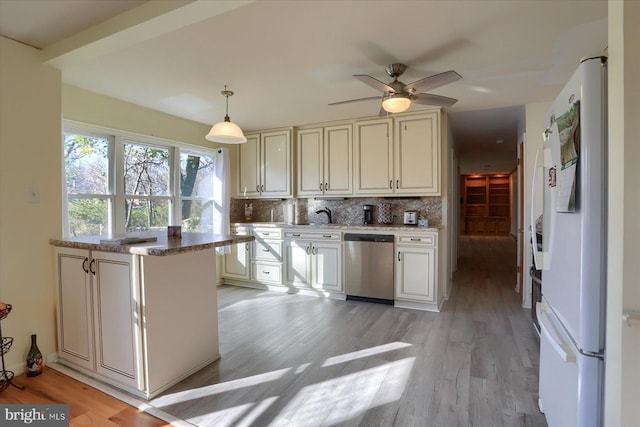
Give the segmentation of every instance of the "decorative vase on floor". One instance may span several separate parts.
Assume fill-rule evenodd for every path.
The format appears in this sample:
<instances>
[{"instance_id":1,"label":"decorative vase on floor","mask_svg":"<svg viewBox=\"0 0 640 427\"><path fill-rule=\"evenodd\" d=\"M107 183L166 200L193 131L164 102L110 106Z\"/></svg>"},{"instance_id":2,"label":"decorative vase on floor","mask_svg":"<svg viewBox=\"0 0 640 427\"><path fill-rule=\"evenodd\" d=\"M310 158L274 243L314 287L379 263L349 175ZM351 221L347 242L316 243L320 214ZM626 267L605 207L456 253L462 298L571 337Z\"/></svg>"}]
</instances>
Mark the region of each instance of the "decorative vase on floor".
<instances>
[{"instance_id":1,"label":"decorative vase on floor","mask_svg":"<svg viewBox=\"0 0 640 427\"><path fill-rule=\"evenodd\" d=\"M26 361L27 376L31 377L39 375L42 371L42 367L43 361L42 354L39 349L36 342L36 334L31 334L31 345Z\"/></svg>"}]
</instances>

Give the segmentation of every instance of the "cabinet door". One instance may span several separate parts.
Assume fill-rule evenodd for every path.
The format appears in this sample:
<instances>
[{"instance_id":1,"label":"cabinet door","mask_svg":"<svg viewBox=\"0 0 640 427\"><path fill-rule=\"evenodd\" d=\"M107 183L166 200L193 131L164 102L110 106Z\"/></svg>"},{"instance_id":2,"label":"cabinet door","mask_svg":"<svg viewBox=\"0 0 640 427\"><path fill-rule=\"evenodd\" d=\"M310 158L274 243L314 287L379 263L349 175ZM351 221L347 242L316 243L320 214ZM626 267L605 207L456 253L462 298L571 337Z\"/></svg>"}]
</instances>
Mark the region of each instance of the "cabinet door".
<instances>
[{"instance_id":1,"label":"cabinet door","mask_svg":"<svg viewBox=\"0 0 640 427\"><path fill-rule=\"evenodd\" d=\"M285 276L284 280L286 285L292 285L298 287L310 287L311 256L311 242L299 240L285 240Z\"/></svg>"},{"instance_id":2,"label":"cabinet door","mask_svg":"<svg viewBox=\"0 0 640 427\"><path fill-rule=\"evenodd\" d=\"M287 197L292 195L291 186L291 155L290 130L261 134L261 165L262 169L261 178L261 192L263 197Z\"/></svg>"},{"instance_id":3,"label":"cabinet door","mask_svg":"<svg viewBox=\"0 0 640 427\"><path fill-rule=\"evenodd\" d=\"M93 281L95 338L96 342L96 371L101 374L133 387L139 388L143 385L138 383L142 371L141 328L140 311L138 305L140 298L137 277L137 265L135 256L129 255L95 251L93 255L91 270L94 274Z\"/></svg>"},{"instance_id":4,"label":"cabinet door","mask_svg":"<svg viewBox=\"0 0 640 427\"><path fill-rule=\"evenodd\" d=\"M259 133L254 135L246 135L247 142L238 146L238 187L237 196L242 197L246 196L257 197L260 193L260 151L259 149L260 137Z\"/></svg>"},{"instance_id":5,"label":"cabinet door","mask_svg":"<svg viewBox=\"0 0 640 427\"><path fill-rule=\"evenodd\" d=\"M355 153L354 161L355 165L355 186L354 193L360 195L369 195L392 194L393 190L392 182L394 178L393 173L393 148L390 130L391 122L388 118L368 121L356 122Z\"/></svg>"},{"instance_id":6,"label":"cabinet door","mask_svg":"<svg viewBox=\"0 0 640 427\"><path fill-rule=\"evenodd\" d=\"M348 195L352 194L352 129L351 125L329 127L324 130L324 193L327 195Z\"/></svg>"},{"instance_id":7,"label":"cabinet door","mask_svg":"<svg viewBox=\"0 0 640 427\"><path fill-rule=\"evenodd\" d=\"M311 283L314 288L338 292L342 292L342 272L341 267L342 255L341 244L337 243L319 242L313 242L312 247L312 266L311 264L312 278Z\"/></svg>"},{"instance_id":8,"label":"cabinet door","mask_svg":"<svg viewBox=\"0 0 640 427\"><path fill-rule=\"evenodd\" d=\"M249 259L250 243L234 244L230 246L230 253L224 255L223 268L223 276L233 278L241 279L245 280L249 278Z\"/></svg>"},{"instance_id":9,"label":"cabinet door","mask_svg":"<svg viewBox=\"0 0 640 427\"><path fill-rule=\"evenodd\" d=\"M89 266L91 260L89 251L85 250L66 248L56 248L57 299L58 323L58 355L60 359L67 360L87 369L94 370L94 357L92 311L92 292L90 276L88 272Z\"/></svg>"},{"instance_id":10,"label":"cabinet door","mask_svg":"<svg viewBox=\"0 0 640 427\"><path fill-rule=\"evenodd\" d=\"M435 261L436 249L432 247L397 247L397 254L396 285L396 298L409 300L433 302L435 301L434 285L435 281Z\"/></svg>"},{"instance_id":11,"label":"cabinet door","mask_svg":"<svg viewBox=\"0 0 640 427\"><path fill-rule=\"evenodd\" d=\"M307 196L322 195L324 190L323 163L323 132L322 128L303 130L298 132L297 140L298 162L298 189L297 194L301 196Z\"/></svg>"},{"instance_id":12,"label":"cabinet door","mask_svg":"<svg viewBox=\"0 0 640 427\"><path fill-rule=\"evenodd\" d=\"M414 116L396 118L394 139L395 151L394 160L395 158L394 170L395 174L394 189L396 194L426 195L440 195L440 147L439 114L436 112Z\"/></svg>"}]
</instances>

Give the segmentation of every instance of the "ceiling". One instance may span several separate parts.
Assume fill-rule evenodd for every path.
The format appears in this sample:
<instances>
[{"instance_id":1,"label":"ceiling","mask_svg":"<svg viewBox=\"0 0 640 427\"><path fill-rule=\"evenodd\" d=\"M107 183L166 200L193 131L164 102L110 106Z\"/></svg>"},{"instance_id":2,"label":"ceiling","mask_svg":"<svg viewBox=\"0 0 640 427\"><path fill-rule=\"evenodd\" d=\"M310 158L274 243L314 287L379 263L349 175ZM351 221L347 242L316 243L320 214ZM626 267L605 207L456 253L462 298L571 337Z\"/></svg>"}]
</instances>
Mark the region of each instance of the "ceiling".
<instances>
[{"instance_id":1,"label":"ceiling","mask_svg":"<svg viewBox=\"0 0 640 427\"><path fill-rule=\"evenodd\" d=\"M205 124L221 121L225 113L225 98L219 93L226 85L236 93L229 101L229 116L246 131L377 115L380 106L377 100L328 107L331 102L380 95L352 75L367 74L388 83L391 79L384 73L384 65L400 61L410 66L401 78L405 84L453 68L463 79L429 92L459 99L453 107L447 108L462 172L508 172L516 166L517 123L524 117L524 104L551 101L584 57L602 55L607 44L607 1L504 0L308 1L111 0L0 0L0 34L42 50L43 60L61 69L64 83ZM413 105L411 111L430 107Z\"/></svg>"}]
</instances>

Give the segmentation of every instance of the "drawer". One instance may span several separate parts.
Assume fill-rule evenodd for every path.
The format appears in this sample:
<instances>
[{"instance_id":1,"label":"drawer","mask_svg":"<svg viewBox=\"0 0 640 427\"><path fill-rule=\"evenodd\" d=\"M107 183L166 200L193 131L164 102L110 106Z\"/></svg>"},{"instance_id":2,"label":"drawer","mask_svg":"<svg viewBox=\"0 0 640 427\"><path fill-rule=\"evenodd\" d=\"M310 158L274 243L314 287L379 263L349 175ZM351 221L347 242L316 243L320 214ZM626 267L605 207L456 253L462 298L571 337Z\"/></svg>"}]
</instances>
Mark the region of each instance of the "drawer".
<instances>
[{"instance_id":1,"label":"drawer","mask_svg":"<svg viewBox=\"0 0 640 427\"><path fill-rule=\"evenodd\" d=\"M271 228L268 229L264 228L256 228L253 233L256 238L269 239L282 239L282 231L281 229Z\"/></svg>"},{"instance_id":2,"label":"drawer","mask_svg":"<svg viewBox=\"0 0 640 427\"><path fill-rule=\"evenodd\" d=\"M240 235L244 236L250 234L250 228L245 226L231 226L230 229L230 234L233 235Z\"/></svg>"},{"instance_id":3,"label":"drawer","mask_svg":"<svg viewBox=\"0 0 640 427\"><path fill-rule=\"evenodd\" d=\"M252 273L252 279L259 282L263 282L275 284L282 284L282 268L281 264L275 264L259 262L255 262L252 266L253 266Z\"/></svg>"},{"instance_id":4,"label":"drawer","mask_svg":"<svg viewBox=\"0 0 640 427\"><path fill-rule=\"evenodd\" d=\"M397 235L397 244L402 245L425 245L434 246L436 243L436 236L427 234L422 234L418 235Z\"/></svg>"},{"instance_id":5,"label":"drawer","mask_svg":"<svg viewBox=\"0 0 640 427\"><path fill-rule=\"evenodd\" d=\"M282 241L275 240L255 240L253 247L254 251L253 254L253 258L265 261L281 262L283 250L282 245Z\"/></svg>"},{"instance_id":6,"label":"drawer","mask_svg":"<svg viewBox=\"0 0 640 427\"><path fill-rule=\"evenodd\" d=\"M342 233L333 231L323 232L293 231L285 231L285 238L293 240L298 239L312 240L316 240L341 241L342 237Z\"/></svg>"}]
</instances>

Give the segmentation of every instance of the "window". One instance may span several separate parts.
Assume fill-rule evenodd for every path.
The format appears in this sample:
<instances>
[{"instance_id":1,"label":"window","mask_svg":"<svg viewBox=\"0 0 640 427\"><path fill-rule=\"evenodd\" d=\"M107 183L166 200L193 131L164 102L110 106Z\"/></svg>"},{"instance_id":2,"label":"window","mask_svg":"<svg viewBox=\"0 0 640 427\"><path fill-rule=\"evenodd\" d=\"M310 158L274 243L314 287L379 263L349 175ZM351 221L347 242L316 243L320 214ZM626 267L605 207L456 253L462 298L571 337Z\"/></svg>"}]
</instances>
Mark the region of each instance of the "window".
<instances>
[{"instance_id":1,"label":"window","mask_svg":"<svg viewBox=\"0 0 640 427\"><path fill-rule=\"evenodd\" d=\"M123 175L124 199L124 227L127 232L160 229L169 226L172 201L170 186L170 153L168 149L139 144L128 141L124 144L123 155L124 171Z\"/></svg>"},{"instance_id":2,"label":"window","mask_svg":"<svg viewBox=\"0 0 640 427\"><path fill-rule=\"evenodd\" d=\"M187 231L208 232L213 232L213 208L214 204L213 197L214 159L211 155L199 155L195 153L182 152L180 156L180 176L181 216L183 229Z\"/></svg>"},{"instance_id":3,"label":"window","mask_svg":"<svg viewBox=\"0 0 640 427\"><path fill-rule=\"evenodd\" d=\"M184 231L213 232L213 205L214 151L203 148L195 150L184 145L154 138L133 136L112 130L98 132L91 126L70 125L65 122L64 147L64 174L65 178L64 237L117 234L149 230L163 230L169 225L182 225Z\"/></svg>"},{"instance_id":4,"label":"window","mask_svg":"<svg viewBox=\"0 0 640 427\"><path fill-rule=\"evenodd\" d=\"M111 190L112 170L111 156L112 140L106 136L97 136L73 134L64 134L64 148L65 184L67 199L67 219L65 229L65 235L70 236L102 235L111 233L113 199Z\"/></svg>"}]
</instances>

